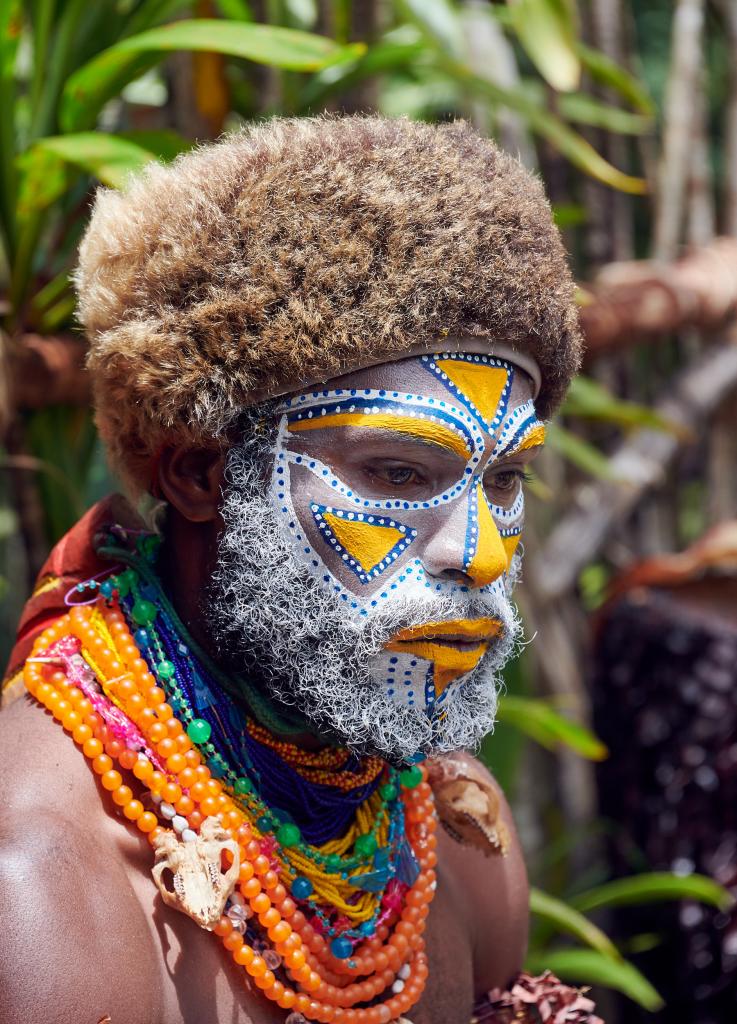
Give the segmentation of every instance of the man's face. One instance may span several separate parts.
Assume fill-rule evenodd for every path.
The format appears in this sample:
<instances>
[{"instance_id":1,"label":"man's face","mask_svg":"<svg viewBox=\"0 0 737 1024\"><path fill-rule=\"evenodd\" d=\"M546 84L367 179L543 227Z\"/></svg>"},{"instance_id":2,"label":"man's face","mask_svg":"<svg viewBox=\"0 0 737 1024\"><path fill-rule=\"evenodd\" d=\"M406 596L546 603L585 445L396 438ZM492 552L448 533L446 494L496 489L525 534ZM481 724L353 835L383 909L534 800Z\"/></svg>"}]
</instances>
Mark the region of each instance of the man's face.
<instances>
[{"instance_id":1,"label":"man's face","mask_svg":"<svg viewBox=\"0 0 737 1024\"><path fill-rule=\"evenodd\" d=\"M313 651L327 675L326 660L346 657L336 649L335 636L341 636L354 651L341 668L343 678L360 671L356 684L368 688L385 703L372 705L374 715L391 706L415 723L424 718L428 727L415 732L425 748L442 746L443 729L451 728L466 692L489 682L509 650L517 628L508 597L514 554L520 538L523 514L522 476L544 439L544 428L535 415L530 377L504 360L471 352L424 356L371 368L330 382L321 389L292 396L278 405L273 471L266 500L282 554L300 594L311 594L309 608L300 600L299 616L311 615L320 649ZM225 572L239 573L231 557L238 547L242 559L244 539L229 545L228 522L240 514L227 499L219 587L226 583ZM295 591L280 565L271 590L285 618L295 606ZM364 745L324 709L320 713L329 726L359 746ZM295 705L304 689L304 664L300 678L291 680ZM276 587L291 593L289 610L273 591ZM479 720L487 723L488 707L479 709ZM253 648L254 613L249 611ZM392 755L402 754L392 742Z\"/></svg>"}]
</instances>

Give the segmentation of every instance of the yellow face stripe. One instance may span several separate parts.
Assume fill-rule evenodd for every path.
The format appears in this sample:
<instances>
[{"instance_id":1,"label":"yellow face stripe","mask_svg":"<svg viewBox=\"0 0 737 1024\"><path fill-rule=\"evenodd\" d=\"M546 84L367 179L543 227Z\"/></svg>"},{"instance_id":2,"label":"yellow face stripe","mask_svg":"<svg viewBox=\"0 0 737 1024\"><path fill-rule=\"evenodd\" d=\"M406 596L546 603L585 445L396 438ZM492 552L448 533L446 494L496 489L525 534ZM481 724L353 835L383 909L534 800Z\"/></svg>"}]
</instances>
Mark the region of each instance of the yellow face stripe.
<instances>
[{"instance_id":1,"label":"yellow face stripe","mask_svg":"<svg viewBox=\"0 0 737 1024\"><path fill-rule=\"evenodd\" d=\"M521 538L521 534L517 534L501 538L507 557L509 565L511 563L512 559Z\"/></svg>"},{"instance_id":2,"label":"yellow face stripe","mask_svg":"<svg viewBox=\"0 0 737 1024\"><path fill-rule=\"evenodd\" d=\"M530 431L530 432L514 450L506 454L508 456L531 448L545 444L546 434L545 427L541 422Z\"/></svg>"},{"instance_id":3,"label":"yellow face stripe","mask_svg":"<svg viewBox=\"0 0 737 1024\"><path fill-rule=\"evenodd\" d=\"M449 684L459 677L471 671L478 663L488 648L488 642L480 642L476 647L464 651L454 647L429 641L404 641L392 640L386 646L387 650L411 655L432 662L434 666L433 675L436 697L439 697Z\"/></svg>"},{"instance_id":4,"label":"yellow face stripe","mask_svg":"<svg viewBox=\"0 0 737 1024\"><path fill-rule=\"evenodd\" d=\"M345 426L364 427L389 430L409 435L443 448L452 452L465 460L471 457L471 452L465 441L450 429L432 421L413 417L387 414L368 414L356 412L352 413L335 413L290 423L289 430L293 433Z\"/></svg>"},{"instance_id":5,"label":"yellow face stripe","mask_svg":"<svg viewBox=\"0 0 737 1024\"><path fill-rule=\"evenodd\" d=\"M478 528L478 541L475 553L467 571L477 587L488 585L508 570L509 563L506 550L490 509L483 488L479 482L477 486Z\"/></svg>"}]
</instances>

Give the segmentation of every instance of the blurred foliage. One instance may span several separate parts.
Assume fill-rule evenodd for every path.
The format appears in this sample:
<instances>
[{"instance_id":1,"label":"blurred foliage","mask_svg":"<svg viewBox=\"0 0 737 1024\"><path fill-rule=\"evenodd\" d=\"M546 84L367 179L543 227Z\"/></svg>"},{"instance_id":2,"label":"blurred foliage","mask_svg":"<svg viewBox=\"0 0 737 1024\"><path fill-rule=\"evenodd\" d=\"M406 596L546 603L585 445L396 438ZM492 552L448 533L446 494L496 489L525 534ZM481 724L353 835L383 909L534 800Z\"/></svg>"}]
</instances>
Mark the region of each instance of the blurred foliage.
<instances>
[{"instance_id":1,"label":"blurred foliage","mask_svg":"<svg viewBox=\"0 0 737 1024\"><path fill-rule=\"evenodd\" d=\"M190 3L179 0L0 0L0 312L5 346L26 332L57 334L74 329L74 299L69 274L96 184L116 188L151 159L172 160L199 137L270 115L365 109L432 120L464 116L511 148L544 176L569 247L580 257L589 215L586 190L595 182L637 198L646 191L639 146L655 133L668 69L670 6L667 0L631 5L639 52L627 68L589 44L574 0L511 0L507 3L442 0L350 0ZM654 1010L661 998L602 930L585 915L622 900L695 898L719 905L724 895L707 880L646 875L579 893L564 867L575 839L553 823L547 864L532 865L533 880L553 884L555 895L533 888L532 909L536 922L528 966L550 967L566 979L609 985ZM32 473L46 543L54 542L94 500L111 487L88 410L53 407L25 414L8 409L23 438L23 452L7 451L4 469ZM606 756L605 747L558 702L533 695L527 657L510 666L497 731L483 752L508 792L513 792L521 757L530 739L550 752L565 748L591 760ZM644 387L637 401L618 398L602 381L581 377L574 386L549 439L573 479L608 478L612 471L600 441L641 426L675 430L648 409ZM5 650L24 594L21 546L11 538L25 515L5 473L0 494L0 553L7 578L16 581L4 606ZM582 578L584 601L598 605L610 572L597 563ZM600 142L612 136L623 140L630 167L614 166ZM645 199L633 199L640 251L647 247L648 209ZM726 68L725 48L712 44L715 78ZM550 500L553 490L540 483L535 493ZM711 90L714 115L725 95ZM181 89L182 61L191 89Z\"/></svg>"}]
</instances>

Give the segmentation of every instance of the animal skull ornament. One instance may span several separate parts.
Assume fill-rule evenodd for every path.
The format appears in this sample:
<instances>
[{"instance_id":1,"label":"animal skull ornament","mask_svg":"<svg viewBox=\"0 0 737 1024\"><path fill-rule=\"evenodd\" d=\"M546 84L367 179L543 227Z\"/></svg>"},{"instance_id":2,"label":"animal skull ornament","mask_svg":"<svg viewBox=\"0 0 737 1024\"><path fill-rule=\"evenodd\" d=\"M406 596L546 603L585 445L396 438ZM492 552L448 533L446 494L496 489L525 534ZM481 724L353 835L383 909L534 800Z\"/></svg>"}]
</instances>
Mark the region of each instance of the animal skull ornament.
<instances>
[{"instance_id":1,"label":"animal skull ornament","mask_svg":"<svg viewBox=\"0 0 737 1024\"><path fill-rule=\"evenodd\" d=\"M154 839L155 862L152 874L164 902L190 917L205 929L212 930L220 918L238 879L240 867L240 855L238 846L216 817L207 817L202 824L199 835L192 841L184 842L171 829ZM222 866L222 853L227 850L232 856L232 862L225 872ZM173 892L165 884L164 873L168 870L173 874Z\"/></svg>"}]
</instances>

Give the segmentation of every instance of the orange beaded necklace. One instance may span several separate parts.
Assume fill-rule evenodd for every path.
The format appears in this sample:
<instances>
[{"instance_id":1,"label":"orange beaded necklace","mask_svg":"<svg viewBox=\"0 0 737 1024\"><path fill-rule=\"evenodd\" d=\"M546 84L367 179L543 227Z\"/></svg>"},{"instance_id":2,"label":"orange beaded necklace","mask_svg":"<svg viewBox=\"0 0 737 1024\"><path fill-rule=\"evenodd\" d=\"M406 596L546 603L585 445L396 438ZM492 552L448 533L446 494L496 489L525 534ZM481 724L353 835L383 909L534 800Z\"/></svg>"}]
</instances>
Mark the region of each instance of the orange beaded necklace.
<instances>
[{"instance_id":1,"label":"orange beaded necklace","mask_svg":"<svg viewBox=\"0 0 737 1024\"><path fill-rule=\"evenodd\" d=\"M309 923L266 858L247 818L219 780L213 778L143 659L120 609L100 602L95 606L73 608L39 636L23 673L28 691L54 715L91 761L93 769L121 812L155 845L166 832L153 810L147 810L133 787L169 804L191 832L197 832L206 820L215 818L239 849L238 898L263 930L259 951L245 939L231 917L223 914L212 930L263 995L290 1013L288 1024L298 1024L300 1018L332 1024L388 1024L405 1014L420 999L428 973L423 934L436 883L436 821L432 793L423 767L421 784L402 792L410 844L420 866L419 875L406 893L402 907L347 959L333 957L327 941ZM59 669L53 646L69 635L76 637L104 692L143 737L150 755L126 747L110 730L84 690ZM101 615L115 647L111 649L95 627L93 617ZM283 969L283 982L274 972ZM127 784L121 772L131 773Z\"/></svg>"}]
</instances>

